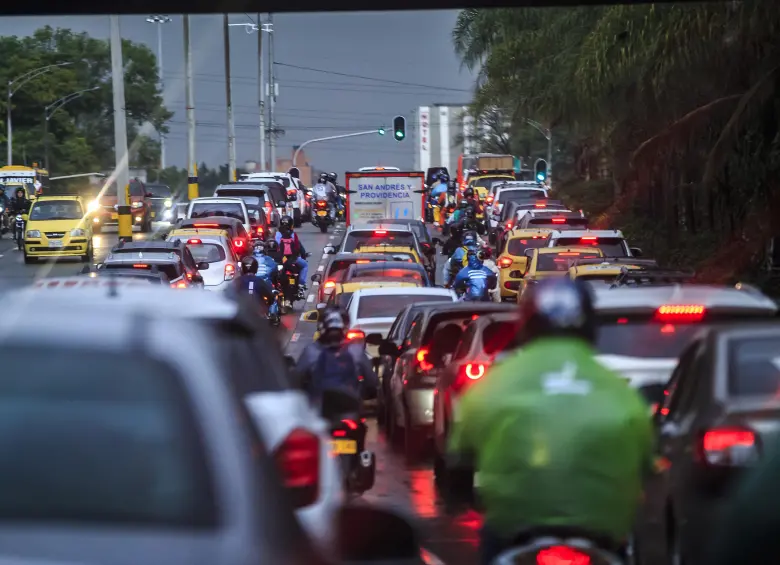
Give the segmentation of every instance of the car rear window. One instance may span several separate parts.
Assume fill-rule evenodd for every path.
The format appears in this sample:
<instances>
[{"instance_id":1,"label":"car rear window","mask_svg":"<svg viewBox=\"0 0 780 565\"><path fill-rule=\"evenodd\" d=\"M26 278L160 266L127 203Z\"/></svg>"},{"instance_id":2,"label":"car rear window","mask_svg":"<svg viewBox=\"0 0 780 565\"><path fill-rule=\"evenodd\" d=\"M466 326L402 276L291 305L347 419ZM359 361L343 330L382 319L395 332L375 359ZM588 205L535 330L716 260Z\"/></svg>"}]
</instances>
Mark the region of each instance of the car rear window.
<instances>
[{"instance_id":1,"label":"car rear window","mask_svg":"<svg viewBox=\"0 0 780 565\"><path fill-rule=\"evenodd\" d=\"M509 189L507 190L503 190L499 193L497 202L502 204L511 201L516 201L532 199L545 199L546 197L544 190L524 189Z\"/></svg>"},{"instance_id":2,"label":"car rear window","mask_svg":"<svg viewBox=\"0 0 780 565\"><path fill-rule=\"evenodd\" d=\"M513 180L513 177L497 176L488 176L476 179L469 184L473 187L490 188L495 182L504 182Z\"/></svg>"},{"instance_id":3,"label":"car rear window","mask_svg":"<svg viewBox=\"0 0 780 565\"><path fill-rule=\"evenodd\" d=\"M528 249L533 249L545 247L547 245L548 241L547 237L540 237L538 236L534 238L525 238L527 239L516 238L510 239L507 245L507 253L514 256L524 256L525 250Z\"/></svg>"},{"instance_id":4,"label":"car rear window","mask_svg":"<svg viewBox=\"0 0 780 565\"><path fill-rule=\"evenodd\" d=\"M244 210L242 206L237 202L226 202L198 203L192 203L190 218L202 218L216 216L223 216L237 219L241 221L245 221Z\"/></svg>"},{"instance_id":5,"label":"car rear window","mask_svg":"<svg viewBox=\"0 0 780 565\"><path fill-rule=\"evenodd\" d=\"M214 528L218 522L218 510L200 429L179 376L168 366L140 355L94 350L17 345L0 347L0 356L4 361L4 374L0 384L0 448L7 456L0 461L4 487L0 493L0 520L23 522L118 524L124 526L167 526L191 529Z\"/></svg>"},{"instance_id":6,"label":"car rear window","mask_svg":"<svg viewBox=\"0 0 780 565\"><path fill-rule=\"evenodd\" d=\"M509 321L496 321L491 323L484 329L482 339L484 353L491 356L508 348L513 341L517 330L517 324Z\"/></svg>"},{"instance_id":7,"label":"car rear window","mask_svg":"<svg viewBox=\"0 0 780 565\"><path fill-rule=\"evenodd\" d=\"M348 234L342 252L353 252L356 248L361 247L397 244L398 245L414 246L415 242L415 235L411 232L398 232L388 231L385 233L378 233L374 231L368 231L364 232L353 232Z\"/></svg>"},{"instance_id":8,"label":"car rear window","mask_svg":"<svg viewBox=\"0 0 780 565\"><path fill-rule=\"evenodd\" d=\"M576 229L580 230L587 228L588 224L587 218L566 218L565 221L554 221L553 217L547 217L545 218L533 218L528 221L528 225L534 228L547 229L553 229L561 231Z\"/></svg>"},{"instance_id":9,"label":"car rear window","mask_svg":"<svg viewBox=\"0 0 780 565\"><path fill-rule=\"evenodd\" d=\"M776 397L780 391L780 338L776 337L754 339L740 339L730 344L729 353L728 391L730 396L741 397L755 396Z\"/></svg>"},{"instance_id":10,"label":"car rear window","mask_svg":"<svg viewBox=\"0 0 780 565\"><path fill-rule=\"evenodd\" d=\"M562 237L556 240L556 246L560 246L564 247L568 246L587 245L591 245L600 249L605 257L623 257L628 256L624 240L620 238L596 238L589 236L585 238L573 237Z\"/></svg>"},{"instance_id":11,"label":"car rear window","mask_svg":"<svg viewBox=\"0 0 780 565\"><path fill-rule=\"evenodd\" d=\"M167 277L170 282L183 276L181 263L138 263L131 266L134 268L141 270L151 271L154 266ZM129 267L126 263L108 263L103 265L102 269L125 269Z\"/></svg>"},{"instance_id":12,"label":"car rear window","mask_svg":"<svg viewBox=\"0 0 780 565\"><path fill-rule=\"evenodd\" d=\"M362 296L359 301L357 313L357 318L373 318L396 317L403 307L411 303L420 302L452 302L452 297L445 295L428 295L412 294L406 295L389 294L385 295Z\"/></svg>"},{"instance_id":13,"label":"car rear window","mask_svg":"<svg viewBox=\"0 0 780 565\"><path fill-rule=\"evenodd\" d=\"M368 263L378 261L376 258L364 259L351 258L349 259L335 260L331 262L326 275L327 280L341 281L351 265L358 263L358 261Z\"/></svg>"},{"instance_id":14,"label":"car rear window","mask_svg":"<svg viewBox=\"0 0 780 565\"><path fill-rule=\"evenodd\" d=\"M236 232L236 228L233 224L213 222L192 222L189 221L180 223L179 229L217 229L227 231L230 237L232 238L237 236Z\"/></svg>"},{"instance_id":15,"label":"car rear window","mask_svg":"<svg viewBox=\"0 0 780 565\"><path fill-rule=\"evenodd\" d=\"M453 312L443 312L432 314L429 318L422 339L422 343L427 343L431 341L435 332L438 328L450 323L460 324L465 329L472 321L477 319L481 314L485 314L483 310L476 309L472 311L468 310L460 310Z\"/></svg>"},{"instance_id":16,"label":"car rear window","mask_svg":"<svg viewBox=\"0 0 780 565\"><path fill-rule=\"evenodd\" d=\"M374 269L352 269L349 279L351 281L359 280L370 278L377 278L395 282L411 282L423 285L425 281L421 272L415 270L395 268L384 269L380 267Z\"/></svg>"},{"instance_id":17,"label":"car rear window","mask_svg":"<svg viewBox=\"0 0 780 565\"><path fill-rule=\"evenodd\" d=\"M213 243L202 243L200 244L187 244L187 246L191 252L195 261L199 263L200 262L214 263L226 260L226 254L224 249L221 245Z\"/></svg>"},{"instance_id":18,"label":"car rear window","mask_svg":"<svg viewBox=\"0 0 780 565\"><path fill-rule=\"evenodd\" d=\"M563 252L559 253L546 253L538 255L536 270L546 272L563 272L568 271L572 262L581 259L598 257L598 253L576 252Z\"/></svg>"}]
</instances>

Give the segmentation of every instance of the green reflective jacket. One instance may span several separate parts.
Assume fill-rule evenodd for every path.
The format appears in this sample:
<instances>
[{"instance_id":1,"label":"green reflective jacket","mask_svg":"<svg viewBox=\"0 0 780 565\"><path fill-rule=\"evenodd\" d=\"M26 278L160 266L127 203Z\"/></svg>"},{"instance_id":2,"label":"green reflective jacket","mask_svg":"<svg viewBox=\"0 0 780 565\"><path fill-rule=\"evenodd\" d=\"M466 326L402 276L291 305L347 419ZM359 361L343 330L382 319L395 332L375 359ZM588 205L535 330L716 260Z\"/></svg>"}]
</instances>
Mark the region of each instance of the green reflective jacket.
<instances>
[{"instance_id":1,"label":"green reflective jacket","mask_svg":"<svg viewBox=\"0 0 780 565\"><path fill-rule=\"evenodd\" d=\"M537 341L500 361L465 393L458 404L449 444L449 452L472 455L479 478L479 497L486 509L486 522L498 535L511 536L524 526L574 526L622 540L630 533L641 496L643 477L652 472L653 438L649 408L642 397L619 376L595 361L593 350L583 341L566 338L551 338Z\"/></svg>"}]
</instances>

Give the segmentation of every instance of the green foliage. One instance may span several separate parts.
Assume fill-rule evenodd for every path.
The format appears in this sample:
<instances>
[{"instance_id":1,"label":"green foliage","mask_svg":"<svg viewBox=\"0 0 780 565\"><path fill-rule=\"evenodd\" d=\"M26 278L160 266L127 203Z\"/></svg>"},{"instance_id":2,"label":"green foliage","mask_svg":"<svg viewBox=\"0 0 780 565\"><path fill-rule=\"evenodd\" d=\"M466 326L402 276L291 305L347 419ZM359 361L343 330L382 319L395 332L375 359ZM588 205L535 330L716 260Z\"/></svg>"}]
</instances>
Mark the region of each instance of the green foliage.
<instances>
[{"instance_id":1,"label":"green foliage","mask_svg":"<svg viewBox=\"0 0 780 565\"><path fill-rule=\"evenodd\" d=\"M49 156L52 175L63 175L110 169L115 166L112 85L109 41L92 38L85 33L75 33L69 30L45 26L29 37L0 37L0 82L6 83L43 66L65 62L73 64L54 69L23 84L13 95L12 105L14 164L21 164L25 155L28 163L44 161L44 107L76 91L98 87L69 102L51 115L49 123ZM128 145L131 149L131 166L156 166L159 161L159 143L139 133L146 122L159 132L168 132L165 124L174 115L164 107L159 87L155 54L147 47L123 39L123 51L126 106L128 131ZM7 143L7 132L3 120L2 141ZM0 110L5 114L7 107L4 98L0 103Z\"/></svg>"}]
</instances>

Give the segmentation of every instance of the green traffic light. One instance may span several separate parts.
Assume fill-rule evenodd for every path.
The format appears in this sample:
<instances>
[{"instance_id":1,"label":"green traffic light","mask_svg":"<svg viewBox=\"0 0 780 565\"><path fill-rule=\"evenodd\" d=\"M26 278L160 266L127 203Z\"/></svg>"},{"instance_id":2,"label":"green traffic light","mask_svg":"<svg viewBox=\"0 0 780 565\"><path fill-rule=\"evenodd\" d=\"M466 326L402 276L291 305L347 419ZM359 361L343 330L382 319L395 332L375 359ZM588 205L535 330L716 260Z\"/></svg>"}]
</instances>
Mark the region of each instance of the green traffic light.
<instances>
[{"instance_id":1,"label":"green traffic light","mask_svg":"<svg viewBox=\"0 0 780 565\"><path fill-rule=\"evenodd\" d=\"M378 134L380 135L384 135L385 133L385 129L383 128L379 128L378 130Z\"/></svg>"},{"instance_id":2,"label":"green traffic light","mask_svg":"<svg viewBox=\"0 0 780 565\"><path fill-rule=\"evenodd\" d=\"M395 137L400 140L404 138L404 133L400 131L396 131L395 133Z\"/></svg>"}]
</instances>

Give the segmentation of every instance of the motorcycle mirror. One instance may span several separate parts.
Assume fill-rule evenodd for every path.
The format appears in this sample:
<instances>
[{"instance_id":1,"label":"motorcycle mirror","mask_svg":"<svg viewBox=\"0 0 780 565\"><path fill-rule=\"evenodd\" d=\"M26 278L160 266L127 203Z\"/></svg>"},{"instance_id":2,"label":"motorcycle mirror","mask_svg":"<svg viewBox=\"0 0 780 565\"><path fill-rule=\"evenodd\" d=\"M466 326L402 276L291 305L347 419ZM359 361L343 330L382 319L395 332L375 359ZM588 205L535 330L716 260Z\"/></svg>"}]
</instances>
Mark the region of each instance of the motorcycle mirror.
<instances>
[{"instance_id":1,"label":"motorcycle mirror","mask_svg":"<svg viewBox=\"0 0 780 565\"><path fill-rule=\"evenodd\" d=\"M303 321L310 322L316 322L318 321L319 313L316 309L311 311L305 312L303 315Z\"/></svg>"}]
</instances>

